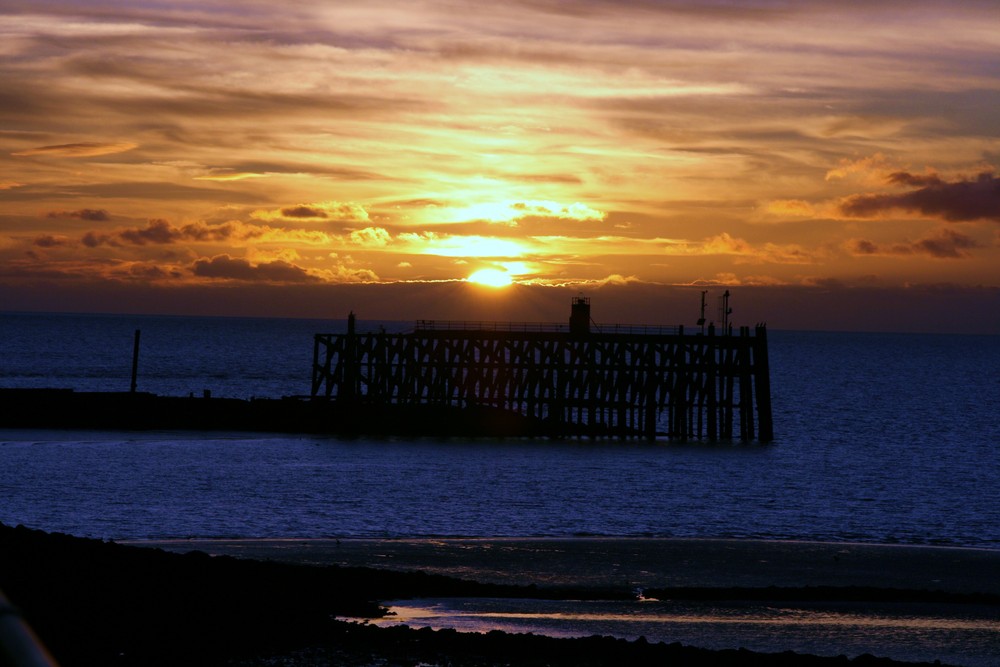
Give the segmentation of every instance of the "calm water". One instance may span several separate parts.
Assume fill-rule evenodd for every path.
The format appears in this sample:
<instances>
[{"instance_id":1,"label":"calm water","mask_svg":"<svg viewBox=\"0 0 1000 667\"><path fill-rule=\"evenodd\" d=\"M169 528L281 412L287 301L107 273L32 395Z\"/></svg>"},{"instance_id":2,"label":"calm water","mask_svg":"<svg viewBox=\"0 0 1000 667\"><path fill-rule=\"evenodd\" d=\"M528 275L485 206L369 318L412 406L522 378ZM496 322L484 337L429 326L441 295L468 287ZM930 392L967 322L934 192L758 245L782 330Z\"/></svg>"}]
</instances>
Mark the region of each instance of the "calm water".
<instances>
[{"instance_id":1,"label":"calm water","mask_svg":"<svg viewBox=\"0 0 1000 667\"><path fill-rule=\"evenodd\" d=\"M410 440L244 434L144 432L0 432L0 521L103 538L349 536L517 536L628 535L777 538L935 544L1000 548L1000 500L995 492L1000 467L1000 337L769 332L776 441L770 445L432 439ZM139 390L179 396L209 388L215 396L272 396L308 394L313 332L342 330L343 322L328 321L7 314L0 316L0 386L52 386L88 390L128 390L133 332L142 329Z\"/></svg>"}]
</instances>

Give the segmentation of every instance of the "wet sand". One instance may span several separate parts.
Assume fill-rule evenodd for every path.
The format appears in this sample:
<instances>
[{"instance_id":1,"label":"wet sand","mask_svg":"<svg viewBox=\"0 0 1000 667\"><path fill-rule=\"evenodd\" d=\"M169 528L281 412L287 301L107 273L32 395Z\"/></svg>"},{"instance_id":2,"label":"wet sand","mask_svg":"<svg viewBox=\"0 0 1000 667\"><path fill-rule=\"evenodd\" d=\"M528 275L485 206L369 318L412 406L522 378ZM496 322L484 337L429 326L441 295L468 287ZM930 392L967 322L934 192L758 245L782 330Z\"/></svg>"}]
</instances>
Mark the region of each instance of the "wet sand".
<instances>
[{"instance_id":1,"label":"wet sand","mask_svg":"<svg viewBox=\"0 0 1000 667\"><path fill-rule=\"evenodd\" d=\"M791 650L829 656L866 653L927 663L943 658L945 663L979 667L991 666L1000 641L1000 551L940 547L780 541L580 537L567 539L381 539L301 540L183 540L140 544L181 552L197 549L212 554L301 564L355 566L444 575L484 583L573 590L562 602L445 598L389 602L397 615L374 623L383 628L401 623L416 627L451 628L480 633L492 630L566 637L599 634L633 639L638 635L717 650L742 646L767 654ZM578 590L599 599L638 590L671 602L638 608L629 602L573 602ZM691 664L711 664L719 655L694 659Z\"/></svg>"},{"instance_id":2,"label":"wet sand","mask_svg":"<svg viewBox=\"0 0 1000 667\"><path fill-rule=\"evenodd\" d=\"M751 652L737 650L745 637L760 636L755 609L802 621L798 611L820 601L824 613L872 607L890 611L906 645L910 625L926 635L920 618L953 620L964 630L958 652L941 653L958 635L950 634L918 653L899 654L900 659L929 661L954 654L950 663L990 667L993 661L967 657L994 656L1000 643L1000 551L789 542L630 539L180 540L123 544L0 525L0 586L62 665L110 664L116 656L127 656L126 664L285 664L298 666L328 664L449 664L454 665L537 664L566 665L669 664L712 665L808 665L844 664L839 658L807 657L806 653L831 656L857 651L859 664L867 664L864 653L892 655L879 637L861 647L835 638L825 644L807 643L789 645L781 636ZM604 622L644 604L643 623L686 623L685 636L670 629L659 642L625 641L631 631L588 625L586 637L554 639L532 628L510 627L511 632L465 633L427 628L385 627L336 619L376 619L383 611L377 603L400 599L478 605L511 617L508 608L524 610L550 628L546 609L572 608ZM988 594L960 600L901 595L898 590ZM729 628L735 615L749 630L719 638L717 630ZM634 601L633 592L642 586L664 604ZM851 586L862 588L843 599L839 593ZM348 567L300 567L295 564L336 565ZM560 637L581 627L561 628Z\"/></svg>"},{"instance_id":3,"label":"wet sand","mask_svg":"<svg viewBox=\"0 0 1000 667\"><path fill-rule=\"evenodd\" d=\"M869 587L1000 595L1000 551L923 546L740 540L651 538L580 538L406 539L356 539L180 540L129 542L138 546L149 546L177 552L199 551L242 558L306 564L374 567L402 571L423 571L486 583L597 588L698 587Z\"/></svg>"}]
</instances>

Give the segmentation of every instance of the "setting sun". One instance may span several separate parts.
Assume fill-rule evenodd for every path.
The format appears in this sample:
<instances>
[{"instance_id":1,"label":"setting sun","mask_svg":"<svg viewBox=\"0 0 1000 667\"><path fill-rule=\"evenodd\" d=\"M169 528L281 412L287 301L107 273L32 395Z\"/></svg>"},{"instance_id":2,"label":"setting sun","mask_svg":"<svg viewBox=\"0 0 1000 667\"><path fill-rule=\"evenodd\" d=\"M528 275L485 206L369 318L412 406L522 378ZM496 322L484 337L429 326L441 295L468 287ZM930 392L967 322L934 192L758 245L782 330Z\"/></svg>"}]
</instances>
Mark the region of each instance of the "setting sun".
<instances>
[{"instance_id":1,"label":"setting sun","mask_svg":"<svg viewBox=\"0 0 1000 667\"><path fill-rule=\"evenodd\" d=\"M468 282L476 283L482 285L497 288L506 287L512 285L512 279L509 273L501 270L488 268L479 270L473 273L467 278Z\"/></svg>"}]
</instances>

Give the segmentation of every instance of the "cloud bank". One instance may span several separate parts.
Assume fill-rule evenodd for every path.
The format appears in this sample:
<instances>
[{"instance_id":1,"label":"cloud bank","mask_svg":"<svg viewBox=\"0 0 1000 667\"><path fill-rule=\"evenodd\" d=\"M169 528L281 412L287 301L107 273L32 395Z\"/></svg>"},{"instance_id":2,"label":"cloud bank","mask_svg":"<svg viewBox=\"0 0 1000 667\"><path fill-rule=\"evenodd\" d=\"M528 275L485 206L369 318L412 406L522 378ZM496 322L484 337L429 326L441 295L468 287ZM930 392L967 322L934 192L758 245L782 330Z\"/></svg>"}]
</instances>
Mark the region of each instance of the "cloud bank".
<instances>
[{"instance_id":1,"label":"cloud bank","mask_svg":"<svg viewBox=\"0 0 1000 667\"><path fill-rule=\"evenodd\" d=\"M0 6L0 280L20 288L49 276L62 289L108 281L218 289L277 284L297 290L343 282L456 283L487 267L535 285L599 285L619 275L623 290L648 285L832 286L941 284L998 286L999 143L996 6L977 0L908 3L771 2L543 2L475 3L470 0L239 2L98 3L13 1Z\"/></svg>"},{"instance_id":2,"label":"cloud bank","mask_svg":"<svg viewBox=\"0 0 1000 667\"><path fill-rule=\"evenodd\" d=\"M877 194L857 195L849 198L841 204L841 212L848 217L875 217L895 211L903 211L929 217L941 218L950 222L985 220L1000 222L1000 181L993 172L980 173L975 178L947 181L935 175L917 175L905 172L895 172L888 177L891 184L916 188L908 192L897 194Z\"/></svg>"}]
</instances>

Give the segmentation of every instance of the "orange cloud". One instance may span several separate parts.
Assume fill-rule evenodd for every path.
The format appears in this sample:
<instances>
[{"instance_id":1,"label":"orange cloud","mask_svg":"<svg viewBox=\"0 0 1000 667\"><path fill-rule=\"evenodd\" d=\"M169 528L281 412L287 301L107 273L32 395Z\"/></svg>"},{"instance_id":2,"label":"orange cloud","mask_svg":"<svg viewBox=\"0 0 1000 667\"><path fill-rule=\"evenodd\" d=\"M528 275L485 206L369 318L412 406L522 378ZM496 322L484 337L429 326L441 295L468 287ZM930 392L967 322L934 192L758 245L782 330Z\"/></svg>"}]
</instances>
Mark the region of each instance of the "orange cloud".
<instances>
[{"instance_id":1,"label":"orange cloud","mask_svg":"<svg viewBox=\"0 0 1000 667\"><path fill-rule=\"evenodd\" d=\"M727 233L723 233L707 239L694 251L698 254L711 254L734 255L742 262L786 264L809 264L815 262L815 253L811 253L796 244L777 244L768 242L759 246L755 246L742 239L732 237Z\"/></svg>"},{"instance_id":2,"label":"orange cloud","mask_svg":"<svg viewBox=\"0 0 1000 667\"><path fill-rule=\"evenodd\" d=\"M391 236L388 231L383 228L377 227L370 227L359 230L355 230L350 233L350 241L355 244L373 248L381 248L387 246L391 241Z\"/></svg>"},{"instance_id":3,"label":"orange cloud","mask_svg":"<svg viewBox=\"0 0 1000 667\"><path fill-rule=\"evenodd\" d=\"M196 180L225 182L236 181L259 178L266 178L267 174L254 173L250 172L221 172L219 173L213 173L192 177Z\"/></svg>"},{"instance_id":4,"label":"orange cloud","mask_svg":"<svg viewBox=\"0 0 1000 667\"><path fill-rule=\"evenodd\" d=\"M367 269L358 269L352 268L343 264L337 264L333 269L323 269L311 271L312 274L320 277L328 283L372 283L379 282L379 277L374 271Z\"/></svg>"},{"instance_id":5,"label":"orange cloud","mask_svg":"<svg viewBox=\"0 0 1000 667\"><path fill-rule=\"evenodd\" d=\"M812 204L803 200L775 200L767 203L766 209L768 213L787 216L815 217L817 212L816 207Z\"/></svg>"},{"instance_id":6,"label":"orange cloud","mask_svg":"<svg viewBox=\"0 0 1000 667\"><path fill-rule=\"evenodd\" d=\"M10 153L15 156L49 156L78 158L85 157L92 157L125 152L136 148L138 144L129 142L95 143L87 142L45 146L28 149Z\"/></svg>"},{"instance_id":7,"label":"orange cloud","mask_svg":"<svg viewBox=\"0 0 1000 667\"><path fill-rule=\"evenodd\" d=\"M598 222L605 219L606 213L585 204L578 202L567 204L549 200L510 200L504 201L479 203L441 208L434 207L429 213L436 219L443 222L464 222L477 220L514 225L525 218L541 218Z\"/></svg>"},{"instance_id":8,"label":"orange cloud","mask_svg":"<svg viewBox=\"0 0 1000 667\"><path fill-rule=\"evenodd\" d=\"M891 39L876 2L831 11L821 3L722 3L707 9L697 2L581 3L528 2L480 4L447 1L370 3L305 0L291 13L279 4L255 3L250 13L231 3L212 3L213 12L179 10L170 3L121 3L115 16L89 10L85 3L7 3L0 11L4 32L0 122L0 267L11 267L35 251L33 270L84 274L156 278L177 271L201 285L224 279L192 275L192 260L230 256L204 269L242 273L247 289L295 266L323 281L461 278L486 264L523 278L584 282L610 277L681 284L722 272L736 281L802 280L803 266L828 280L852 281L866 251L865 270L897 284L926 280L999 284L993 266L1000 250L982 229L920 236L939 221L1000 220L985 160L995 160L999 129L991 112L999 98L989 67L996 49L988 29L996 9L984 2L917 3L904 16L906 39ZM919 172L928 163L948 172L948 177ZM659 40L665 25L682 40Z\"/></svg>"},{"instance_id":9,"label":"orange cloud","mask_svg":"<svg viewBox=\"0 0 1000 667\"><path fill-rule=\"evenodd\" d=\"M839 166L828 171L825 177L827 181L848 179L853 177L868 182L881 182L886 174L892 171L888 159L881 153L877 153L871 156L854 160L846 159L840 160Z\"/></svg>"},{"instance_id":10,"label":"orange cloud","mask_svg":"<svg viewBox=\"0 0 1000 667\"><path fill-rule=\"evenodd\" d=\"M631 275L627 276L620 274L614 273L598 278L568 278L564 277L554 278L536 278L520 279L516 282L525 285L531 285L544 286L552 288L569 287L576 289L598 288L610 286L622 286L642 284L652 284Z\"/></svg>"},{"instance_id":11,"label":"orange cloud","mask_svg":"<svg viewBox=\"0 0 1000 667\"><path fill-rule=\"evenodd\" d=\"M409 252L450 257L520 257L526 253L526 247L521 241L476 235L440 235L433 232L415 233L399 233L398 238Z\"/></svg>"},{"instance_id":12,"label":"orange cloud","mask_svg":"<svg viewBox=\"0 0 1000 667\"><path fill-rule=\"evenodd\" d=\"M700 252L707 254L730 254L745 255L753 253L751 245L744 240L732 237L729 233L724 233L707 239L700 245Z\"/></svg>"},{"instance_id":13,"label":"orange cloud","mask_svg":"<svg viewBox=\"0 0 1000 667\"><path fill-rule=\"evenodd\" d=\"M567 219L585 221L601 221L606 217L606 213L579 202L567 205L549 201L526 201L509 204L509 208L515 213L517 218L534 217L548 217L560 219Z\"/></svg>"}]
</instances>

